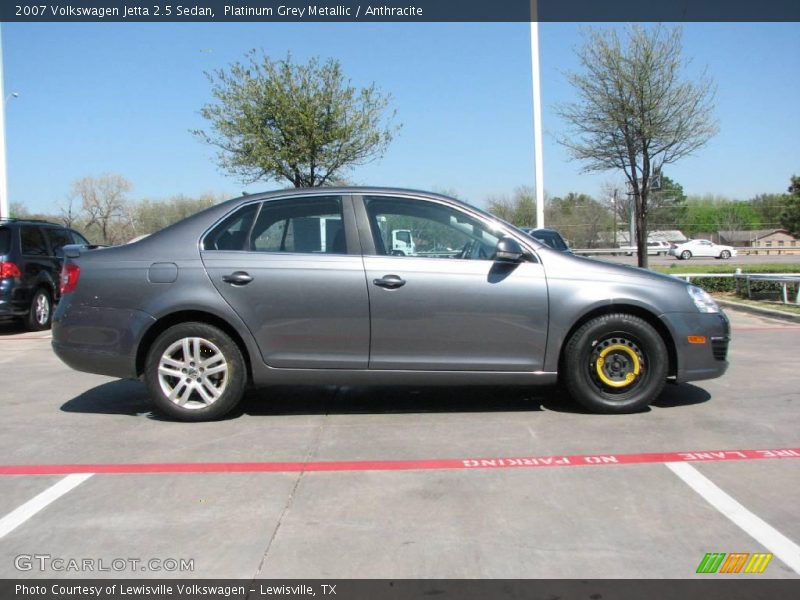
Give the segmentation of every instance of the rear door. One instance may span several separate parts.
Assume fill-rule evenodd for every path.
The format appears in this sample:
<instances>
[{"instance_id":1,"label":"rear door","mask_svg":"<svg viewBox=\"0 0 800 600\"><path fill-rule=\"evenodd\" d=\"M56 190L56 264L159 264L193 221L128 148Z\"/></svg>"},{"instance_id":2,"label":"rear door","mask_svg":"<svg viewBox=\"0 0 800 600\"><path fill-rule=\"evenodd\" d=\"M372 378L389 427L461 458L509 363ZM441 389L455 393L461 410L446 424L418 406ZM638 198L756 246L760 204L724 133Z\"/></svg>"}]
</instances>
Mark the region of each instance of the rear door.
<instances>
[{"instance_id":1,"label":"rear door","mask_svg":"<svg viewBox=\"0 0 800 600\"><path fill-rule=\"evenodd\" d=\"M60 269L58 260L53 254L44 232L44 228L34 224L22 224L20 228L20 246L23 257L22 265L23 285L19 290L20 294L24 296L26 301L31 298L36 288L40 286L46 286L55 294Z\"/></svg>"},{"instance_id":2,"label":"rear door","mask_svg":"<svg viewBox=\"0 0 800 600\"><path fill-rule=\"evenodd\" d=\"M360 253L350 197L320 195L255 202L240 208L210 231L203 240L202 259L211 280L221 295L241 317L256 339L264 362L273 367L296 368L367 368L369 341L369 307L363 264Z\"/></svg>"},{"instance_id":3,"label":"rear door","mask_svg":"<svg viewBox=\"0 0 800 600\"><path fill-rule=\"evenodd\" d=\"M370 369L482 371L537 371L542 369L547 336L548 316L547 286L542 266L539 262L502 263L492 260L501 233L493 225L455 206L433 199L366 195L357 205L364 238L370 239L374 248L368 248L364 260L371 307L371 332ZM415 242L415 254L403 256L391 254L391 231L410 230Z\"/></svg>"}]
</instances>

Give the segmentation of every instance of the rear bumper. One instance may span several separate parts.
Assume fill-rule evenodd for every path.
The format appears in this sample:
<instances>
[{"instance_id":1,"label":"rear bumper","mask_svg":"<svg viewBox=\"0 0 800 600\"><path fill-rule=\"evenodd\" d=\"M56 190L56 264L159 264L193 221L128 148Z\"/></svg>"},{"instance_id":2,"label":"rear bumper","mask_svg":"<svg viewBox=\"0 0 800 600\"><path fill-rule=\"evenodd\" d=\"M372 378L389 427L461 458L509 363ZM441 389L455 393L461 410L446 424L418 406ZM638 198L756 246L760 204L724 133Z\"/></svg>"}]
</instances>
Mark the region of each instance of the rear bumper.
<instances>
[{"instance_id":1,"label":"rear bumper","mask_svg":"<svg viewBox=\"0 0 800 600\"><path fill-rule=\"evenodd\" d=\"M61 302L58 307L54 316L52 327L52 346L55 353L64 363L76 370L122 378L136 378L136 354L139 341L146 330L156 321L151 315L137 310L93 307L85 306L72 306L67 302Z\"/></svg>"},{"instance_id":2,"label":"rear bumper","mask_svg":"<svg viewBox=\"0 0 800 600\"><path fill-rule=\"evenodd\" d=\"M729 365L727 354L730 337L730 323L723 311L717 313L665 313L661 318L670 331L675 343L677 365L676 378L677 382L705 380L720 377L725 373ZM688 336L703 336L706 341L701 344L689 343Z\"/></svg>"},{"instance_id":3,"label":"rear bumper","mask_svg":"<svg viewBox=\"0 0 800 600\"><path fill-rule=\"evenodd\" d=\"M29 301L25 303L25 298L21 298L19 293L20 291L19 287L15 287L15 280L11 278L0 279L0 319L7 318L23 317L28 313L29 307Z\"/></svg>"}]
</instances>

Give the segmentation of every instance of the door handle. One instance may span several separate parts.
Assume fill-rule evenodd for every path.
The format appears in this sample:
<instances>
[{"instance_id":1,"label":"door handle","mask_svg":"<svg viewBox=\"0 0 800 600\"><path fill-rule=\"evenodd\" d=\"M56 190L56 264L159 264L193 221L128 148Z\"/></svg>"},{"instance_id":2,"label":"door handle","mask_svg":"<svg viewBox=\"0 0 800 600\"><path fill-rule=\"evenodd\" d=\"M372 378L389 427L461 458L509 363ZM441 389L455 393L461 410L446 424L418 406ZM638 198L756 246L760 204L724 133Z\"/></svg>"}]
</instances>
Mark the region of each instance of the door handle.
<instances>
[{"instance_id":1,"label":"door handle","mask_svg":"<svg viewBox=\"0 0 800 600\"><path fill-rule=\"evenodd\" d=\"M240 286L245 285L253 281L253 277L246 272L242 271L236 271L236 272L223 276L222 278L224 282L229 283L233 285Z\"/></svg>"},{"instance_id":2,"label":"door handle","mask_svg":"<svg viewBox=\"0 0 800 600\"><path fill-rule=\"evenodd\" d=\"M389 289L395 289L403 286L406 282L405 280L396 275L391 274L389 275L385 275L384 277L373 280L373 284L377 286Z\"/></svg>"}]
</instances>

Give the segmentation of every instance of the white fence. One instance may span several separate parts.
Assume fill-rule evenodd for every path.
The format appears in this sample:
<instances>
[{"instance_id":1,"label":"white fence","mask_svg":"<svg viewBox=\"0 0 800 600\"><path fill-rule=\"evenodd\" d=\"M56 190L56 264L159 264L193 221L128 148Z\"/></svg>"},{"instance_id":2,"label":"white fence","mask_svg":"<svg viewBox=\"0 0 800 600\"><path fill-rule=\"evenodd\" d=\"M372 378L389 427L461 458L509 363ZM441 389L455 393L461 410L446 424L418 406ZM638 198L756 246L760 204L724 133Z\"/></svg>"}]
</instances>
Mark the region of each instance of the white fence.
<instances>
[{"instance_id":1,"label":"white fence","mask_svg":"<svg viewBox=\"0 0 800 600\"><path fill-rule=\"evenodd\" d=\"M694 279L701 278L734 278L737 282L737 292L739 289L739 282L744 282L746 289L748 298L752 298L751 282L773 282L781 284L782 294L782 300L784 304L789 304L789 288L793 286L794 304L800 305L800 273L762 274L732 273L689 273L685 274L675 274L671 276L680 278L690 282Z\"/></svg>"}]
</instances>

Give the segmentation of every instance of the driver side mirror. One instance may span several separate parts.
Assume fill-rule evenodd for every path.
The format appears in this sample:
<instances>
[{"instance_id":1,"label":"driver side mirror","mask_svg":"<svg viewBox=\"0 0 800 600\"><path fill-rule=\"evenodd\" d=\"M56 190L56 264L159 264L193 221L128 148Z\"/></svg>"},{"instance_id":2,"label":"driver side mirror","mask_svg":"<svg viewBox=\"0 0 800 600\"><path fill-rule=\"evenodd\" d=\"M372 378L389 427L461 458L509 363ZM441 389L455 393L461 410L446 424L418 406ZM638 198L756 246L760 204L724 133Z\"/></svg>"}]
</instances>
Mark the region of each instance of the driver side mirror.
<instances>
[{"instance_id":1,"label":"driver side mirror","mask_svg":"<svg viewBox=\"0 0 800 600\"><path fill-rule=\"evenodd\" d=\"M495 261L516 263L521 262L524 256L524 250L517 241L509 237L503 237L498 242L496 248Z\"/></svg>"}]
</instances>

